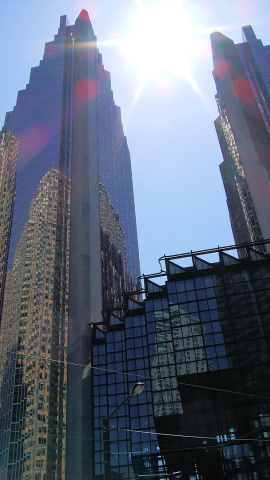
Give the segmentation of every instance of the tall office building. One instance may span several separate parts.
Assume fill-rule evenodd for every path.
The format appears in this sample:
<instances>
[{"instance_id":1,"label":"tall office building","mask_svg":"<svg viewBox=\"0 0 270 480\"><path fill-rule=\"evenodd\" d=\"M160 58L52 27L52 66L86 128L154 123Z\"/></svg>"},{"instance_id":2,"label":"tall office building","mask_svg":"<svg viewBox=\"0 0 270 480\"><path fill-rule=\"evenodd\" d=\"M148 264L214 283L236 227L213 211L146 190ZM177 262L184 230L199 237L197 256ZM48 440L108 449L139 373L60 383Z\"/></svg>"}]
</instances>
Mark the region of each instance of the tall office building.
<instances>
[{"instance_id":1,"label":"tall office building","mask_svg":"<svg viewBox=\"0 0 270 480\"><path fill-rule=\"evenodd\" d=\"M110 420L110 461L111 479L116 480L160 478L164 480L180 478L184 480L240 480L253 479L262 480L270 478L270 386L269 381L270 359L270 255L255 251L258 245L244 244L245 257L238 259L236 246L207 250L163 257L160 261L163 267L161 273L143 276L145 300L139 303L131 294L124 296L123 309L108 312L108 330L105 334L101 326L95 325L93 342L95 438L95 480L103 480L104 465L102 420L107 413L107 401L111 412L127 396L135 382L145 382L143 394L129 400Z\"/></svg>"},{"instance_id":2,"label":"tall office building","mask_svg":"<svg viewBox=\"0 0 270 480\"><path fill-rule=\"evenodd\" d=\"M92 410L91 375L83 376L83 366L91 362L91 342L93 324L101 321L101 310L118 304L121 291L133 290L139 275L139 262L130 157L121 122L120 110L114 103L109 73L104 69L88 13L83 9L74 25L69 25L65 16L61 17L60 27L53 41L46 44L44 56L38 67L32 67L29 84L18 95L16 106L12 112L7 113L0 148L0 247L0 307L1 319L0 342L0 393L1 397L0 458L0 480L92 479Z\"/></svg>"},{"instance_id":3,"label":"tall office building","mask_svg":"<svg viewBox=\"0 0 270 480\"><path fill-rule=\"evenodd\" d=\"M236 243L270 238L270 46L263 46L261 40L257 39L251 26L245 26L243 30L243 43L235 45L233 41L219 32L212 33L211 38L214 67L214 77L217 89L216 99L219 111L219 116L215 122L216 129L224 161L220 166L221 173L225 189L232 228Z\"/></svg>"}]
</instances>

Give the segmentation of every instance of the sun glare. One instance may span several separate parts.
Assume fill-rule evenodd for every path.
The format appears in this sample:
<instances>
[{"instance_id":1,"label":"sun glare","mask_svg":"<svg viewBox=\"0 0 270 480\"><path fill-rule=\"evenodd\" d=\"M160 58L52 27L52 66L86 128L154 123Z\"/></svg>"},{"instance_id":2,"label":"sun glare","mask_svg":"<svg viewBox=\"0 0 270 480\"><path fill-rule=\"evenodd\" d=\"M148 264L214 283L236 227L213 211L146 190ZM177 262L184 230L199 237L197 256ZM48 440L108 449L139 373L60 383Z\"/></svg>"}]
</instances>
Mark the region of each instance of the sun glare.
<instances>
[{"instance_id":1,"label":"sun glare","mask_svg":"<svg viewBox=\"0 0 270 480\"><path fill-rule=\"evenodd\" d=\"M182 76L189 76L190 68L190 52L194 49L197 33L195 28L188 16L181 0L167 0L155 1L150 7L140 0L139 4L141 12L140 20L135 26L129 38L125 40L124 49L125 54L131 62L133 62L139 71L140 78L145 82L154 77L160 73L169 73Z\"/></svg>"}]
</instances>

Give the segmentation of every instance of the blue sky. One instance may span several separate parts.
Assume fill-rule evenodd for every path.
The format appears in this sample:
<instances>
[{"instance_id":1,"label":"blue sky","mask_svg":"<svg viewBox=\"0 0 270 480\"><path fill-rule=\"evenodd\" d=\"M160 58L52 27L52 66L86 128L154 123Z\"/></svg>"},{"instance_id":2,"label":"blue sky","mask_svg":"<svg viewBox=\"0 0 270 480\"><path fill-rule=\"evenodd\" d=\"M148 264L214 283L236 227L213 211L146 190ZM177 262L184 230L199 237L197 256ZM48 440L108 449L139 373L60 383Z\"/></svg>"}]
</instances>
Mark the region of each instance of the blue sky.
<instances>
[{"instance_id":1,"label":"blue sky","mask_svg":"<svg viewBox=\"0 0 270 480\"><path fill-rule=\"evenodd\" d=\"M251 24L264 45L270 44L270 0L177 0L183 12L170 17L164 11L164 22L158 23L155 9L160 0L49 0L45 2L34 0L11 0L1 5L1 30L0 121L2 125L6 111L12 110L15 104L18 90L24 89L29 77L31 67L37 65L42 58L45 42L52 40L58 28L60 15L66 14L72 25L82 8L88 10L103 58L105 68L111 72L115 102L121 107L123 123L131 154L142 274L159 271L157 259L161 256L232 244L233 242L223 187L219 172L219 165L222 159L213 123L217 115L209 34L216 28L237 42L242 42L241 26ZM155 58L159 65L158 72L142 84L142 70L134 56L135 49L147 52L148 57ZM138 42L132 51L124 46L134 29L138 38ZM145 7L151 11L148 33L142 27ZM179 18L178 32L183 31L183 36L174 38L171 32L175 26L175 18ZM182 65L182 71L176 72L176 65ZM188 33L194 29L196 40ZM167 5L176 0L166 0ZM189 57L189 67L184 64ZM189 71L188 79L186 73L187 67Z\"/></svg>"}]
</instances>

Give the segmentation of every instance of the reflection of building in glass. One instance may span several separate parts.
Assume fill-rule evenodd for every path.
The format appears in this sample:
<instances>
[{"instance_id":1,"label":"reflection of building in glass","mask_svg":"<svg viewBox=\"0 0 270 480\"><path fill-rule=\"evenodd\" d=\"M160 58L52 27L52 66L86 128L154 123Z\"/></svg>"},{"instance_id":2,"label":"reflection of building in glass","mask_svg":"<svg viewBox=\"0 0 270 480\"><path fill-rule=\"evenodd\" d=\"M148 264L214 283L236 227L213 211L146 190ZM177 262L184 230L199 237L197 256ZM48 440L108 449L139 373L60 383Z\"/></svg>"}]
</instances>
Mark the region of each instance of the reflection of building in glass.
<instances>
[{"instance_id":1,"label":"reflection of building in glass","mask_svg":"<svg viewBox=\"0 0 270 480\"><path fill-rule=\"evenodd\" d=\"M182 413L182 408L181 401L178 389L176 368L174 354L174 348L171 330L169 311L160 309L154 312L156 328L156 354L152 361L151 368L154 416L165 415L171 413ZM160 380L166 378L166 381Z\"/></svg>"},{"instance_id":2,"label":"reflection of building in glass","mask_svg":"<svg viewBox=\"0 0 270 480\"><path fill-rule=\"evenodd\" d=\"M20 91L13 111L7 113L0 151L0 230L1 236L0 269L1 281L0 300L3 304L0 337L0 384L1 388L0 433L0 479L26 480L91 479L94 465L91 435L93 427L91 377L82 378L83 366L90 362L93 323L101 321L101 309L119 305L120 292L133 289L139 275L139 262L130 157L121 121L120 109L114 103L109 74L104 69L88 13L83 9L74 25L69 25L65 16L61 17L60 27L52 42L46 44L43 58L38 67L32 68L29 83L24 90Z\"/></svg>"},{"instance_id":3,"label":"reflection of building in glass","mask_svg":"<svg viewBox=\"0 0 270 480\"><path fill-rule=\"evenodd\" d=\"M181 470L184 480L196 479L201 480L262 478L270 478L270 389L269 385L270 353L269 345L270 277L270 257L254 250L254 245L246 245L246 256L239 260L235 246L164 258L166 273L144 277L146 299L138 303L131 294L125 296L125 311L109 311L109 328L106 334L96 325L93 352L94 372L96 480L101 480L103 471L102 419L106 412L107 400L111 409L121 402L135 381L145 381L146 389L138 398L133 400L111 420L111 469L115 479L133 478L140 479L139 475L164 474ZM182 260L185 265L188 259L190 267L180 267Z\"/></svg>"},{"instance_id":4,"label":"reflection of building in glass","mask_svg":"<svg viewBox=\"0 0 270 480\"><path fill-rule=\"evenodd\" d=\"M101 248L102 268L104 279L102 286L103 288L103 308L109 308L115 301L119 302L121 294L125 290L132 290L134 283L132 282L132 278L128 273L126 255L125 236L119 220L119 216L115 211L111 203L110 203L108 195L104 186L100 184L100 212L101 234Z\"/></svg>"},{"instance_id":5,"label":"reflection of building in glass","mask_svg":"<svg viewBox=\"0 0 270 480\"><path fill-rule=\"evenodd\" d=\"M61 255L57 243L57 229L59 172L53 169L41 180L36 197L32 200L29 213L29 219L22 233L15 253L13 269L7 274L1 330L1 358L4 362L1 366L0 385L2 402L9 402L14 391L12 410L12 431L7 433L5 445L9 466L7 478L33 478L33 474L38 471L41 479L48 471L58 470L60 475L64 468L65 424L66 370L64 366L66 361L67 313L65 306L68 293L68 249L65 253L65 262L62 263ZM16 369L14 386L10 381L10 372ZM66 219L69 223L68 204L66 210Z\"/></svg>"},{"instance_id":6,"label":"reflection of building in glass","mask_svg":"<svg viewBox=\"0 0 270 480\"><path fill-rule=\"evenodd\" d=\"M269 186L270 152L270 111L269 107L270 89L270 55L269 46L265 46L256 37L251 26L245 26L243 30L244 42L236 45L227 37L217 32L213 33L211 37L214 63L214 77L217 89L216 99L219 111L219 116L215 123L224 161L220 166L221 173L225 189L232 228L236 243L270 238L270 190Z\"/></svg>"},{"instance_id":7,"label":"reflection of building in glass","mask_svg":"<svg viewBox=\"0 0 270 480\"><path fill-rule=\"evenodd\" d=\"M10 132L3 131L0 146L0 320L1 318L5 280L7 264L11 230L13 209L14 207L15 189L16 167L18 143Z\"/></svg>"},{"instance_id":8,"label":"reflection of building in glass","mask_svg":"<svg viewBox=\"0 0 270 480\"><path fill-rule=\"evenodd\" d=\"M179 413L183 412L178 386L177 375L189 374L211 370L211 363L207 358L204 346L203 335L204 330L199 321L198 317L189 314L184 306L173 305L169 311L154 311L156 334L156 355L151 364L151 372L154 413L155 417ZM186 358L190 359L188 364Z\"/></svg>"}]
</instances>

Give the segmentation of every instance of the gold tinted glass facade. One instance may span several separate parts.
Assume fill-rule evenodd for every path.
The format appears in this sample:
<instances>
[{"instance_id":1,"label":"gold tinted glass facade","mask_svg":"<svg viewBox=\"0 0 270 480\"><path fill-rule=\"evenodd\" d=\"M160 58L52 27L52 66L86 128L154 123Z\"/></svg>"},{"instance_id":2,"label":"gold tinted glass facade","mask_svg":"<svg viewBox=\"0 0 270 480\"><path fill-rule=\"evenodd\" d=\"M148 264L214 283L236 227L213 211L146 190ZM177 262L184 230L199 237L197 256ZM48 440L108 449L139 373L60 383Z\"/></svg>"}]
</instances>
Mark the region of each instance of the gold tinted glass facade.
<instances>
[{"instance_id":1,"label":"gold tinted glass facade","mask_svg":"<svg viewBox=\"0 0 270 480\"><path fill-rule=\"evenodd\" d=\"M60 212L59 195L60 172L52 168L41 180L36 197L32 200L29 212L29 219L22 233L15 255L13 269L7 274L5 300L2 318L0 353L2 361L0 368L1 396L7 403L14 391L13 403L6 410L7 416L12 415L12 429L4 444L8 447L10 441L8 478L37 479L62 478L64 467L65 430L66 358L68 280L68 241L58 242L59 219L64 229L66 240L69 235L69 200L65 206L65 216ZM11 462L17 458L21 458L19 462ZM63 252L65 242L67 250ZM57 469L58 477L54 476Z\"/></svg>"},{"instance_id":2,"label":"gold tinted glass facade","mask_svg":"<svg viewBox=\"0 0 270 480\"><path fill-rule=\"evenodd\" d=\"M14 208L15 190L16 167L18 147L18 142L10 132L2 131L2 139L0 145L0 318L1 320L1 315L3 300L7 263L10 239L11 231L13 208Z\"/></svg>"}]
</instances>

